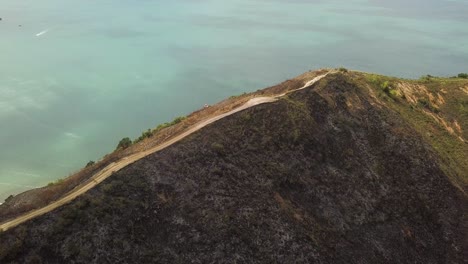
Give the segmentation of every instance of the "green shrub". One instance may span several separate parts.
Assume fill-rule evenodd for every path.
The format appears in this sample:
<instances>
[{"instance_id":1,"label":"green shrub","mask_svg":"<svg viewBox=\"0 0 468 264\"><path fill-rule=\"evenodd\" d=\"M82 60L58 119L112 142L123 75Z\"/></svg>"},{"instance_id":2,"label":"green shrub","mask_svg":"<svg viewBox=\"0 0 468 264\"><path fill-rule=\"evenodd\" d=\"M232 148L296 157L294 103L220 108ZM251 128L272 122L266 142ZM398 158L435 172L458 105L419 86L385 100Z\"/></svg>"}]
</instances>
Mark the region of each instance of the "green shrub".
<instances>
[{"instance_id":1,"label":"green shrub","mask_svg":"<svg viewBox=\"0 0 468 264\"><path fill-rule=\"evenodd\" d=\"M168 123L165 123L158 125L156 129L155 128L155 132L157 132L165 128L172 126L181 122L186 119L186 117L180 116L181 117L177 117L172 121Z\"/></svg>"},{"instance_id":2,"label":"green shrub","mask_svg":"<svg viewBox=\"0 0 468 264\"><path fill-rule=\"evenodd\" d=\"M391 89L390 91L389 89L388 95L393 98L396 99L394 98L398 98L398 92L395 90ZM402 97L403 99L403 96Z\"/></svg>"},{"instance_id":3,"label":"green shrub","mask_svg":"<svg viewBox=\"0 0 468 264\"><path fill-rule=\"evenodd\" d=\"M389 81L384 81L384 82L380 84L380 86L383 90L384 92L388 94L390 90L390 86Z\"/></svg>"},{"instance_id":4,"label":"green shrub","mask_svg":"<svg viewBox=\"0 0 468 264\"><path fill-rule=\"evenodd\" d=\"M186 117L180 116L178 117L176 117L171 123L171 125L174 125L179 123L186 119Z\"/></svg>"},{"instance_id":5,"label":"green shrub","mask_svg":"<svg viewBox=\"0 0 468 264\"><path fill-rule=\"evenodd\" d=\"M381 82L381 80L379 76L374 74L370 74L366 76L367 80L368 81L373 84L375 85L379 85Z\"/></svg>"},{"instance_id":6,"label":"green shrub","mask_svg":"<svg viewBox=\"0 0 468 264\"><path fill-rule=\"evenodd\" d=\"M394 89L392 84L388 81L384 81L384 82L380 84L380 86L386 95L394 99L398 99L398 92Z\"/></svg>"},{"instance_id":7,"label":"green shrub","mask_svg":"<svg viewBox=\"0 0 468 264\"><path fill-rule=\"evenodd\" d=\"M121 149L119 148L125 149L131 146L132 144L132 142L130 138L126 137L119 141L119 142L116 149Z\"/></svg>"},{"instance_id":8,"label":"green shrub","mask_svg":"<svg viewBox=\"0 0 468 264\"><path fill-rule=\"evenodd\" d=\"M181 117L176 117L173 121L160 124L153 130L151 129L147 129L146 131L142 132L141 136L134 140L133 143L137 143L147 138L149 138L153 136L158 132L163 129L174 125L179 123L186 119L186 117L180 116ZM125 148L129 147L132 143L131 139L125 138L121 140L121 141L117 147L117 149L121 148L121 147L125 149Z\"/></svg>"},{"instance_id":9,"label":"green shrub","mask_svg":"<svg viewBox=\"0 0 468 264\"><path fill-rule=\"evenodd\" d=\"M133 142L136 143L141 141L145 139L153 136L154 135L154 131L150 130L152 129L147 129L149 130L142 132L142 135Z\"/></svg>"},{"instance_id":10,"label":"green shrub","mask_svg":"<svg viewBox=\"0 0 468 264\"><path fill-rule=\"evenodd\" d=\"M50 181L47 185L48 187L58 185L63 183L64 181L64 179L58 179L58 180L51 182Z\"/></svg>"},{"instance_id":11,"label":"green shrub","mask_svg":"<svg viewBox=\"0 0 468 264\"><path fill-rule=\"evenodd\" d=\"M86 165L86 167L89 167L95 164L95 161L89 161Z\"/></svg>"},{"instance_id":12,"label":"green shrub","mask_svg":"<svg viewBox=\"0 0 468 264\"><path fill-rule=\"evenodd\" d=\"M459 75L458 73L458 78L468 79L468 73L460 73Z\"/></svg>"},{"instance_id":13,"label":"green shrub","mask_svg":"<svg viewBox=\"0 0 468 264\"><path fill-rule=\"evenodd\" d=\"M343 67L340 67L338 70L343 73L349 72L348 71L348 69Z\"/></svg>"},{"instance_id":14,"label":"green shrub","mask_svg":"<svg viewBox=\"0 0 468 264\"><path fill-rule=\"evenodd\" d=\"M367 76L367 81L371 83L382 90L387 96L395 100L401 98L399 97L404 98L404 95L399 95L397 90L395 89L396 85L390 80L386 80L380 76L372 74Z\"/></svg>"}]
</instances>

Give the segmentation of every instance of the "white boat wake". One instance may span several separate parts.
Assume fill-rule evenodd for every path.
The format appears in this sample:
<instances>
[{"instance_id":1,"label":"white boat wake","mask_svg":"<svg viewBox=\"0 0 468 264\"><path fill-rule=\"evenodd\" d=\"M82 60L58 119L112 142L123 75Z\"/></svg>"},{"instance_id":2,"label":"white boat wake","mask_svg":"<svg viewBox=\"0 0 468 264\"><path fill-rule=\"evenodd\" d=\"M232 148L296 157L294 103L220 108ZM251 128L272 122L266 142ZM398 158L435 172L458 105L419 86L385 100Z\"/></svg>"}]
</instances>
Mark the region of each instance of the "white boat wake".
<instances>
[{"instance_id":1,"label":"white boat wake","mask_svg":"<svg viewBox=\"0 0 468 264\"><path fill-rule=\"evenodd\" d=\"M44 30L40 32L35 35L37 37L41 36L49 32L50 29L45 29L47 30Z\"/></svg>"}]
</instances>

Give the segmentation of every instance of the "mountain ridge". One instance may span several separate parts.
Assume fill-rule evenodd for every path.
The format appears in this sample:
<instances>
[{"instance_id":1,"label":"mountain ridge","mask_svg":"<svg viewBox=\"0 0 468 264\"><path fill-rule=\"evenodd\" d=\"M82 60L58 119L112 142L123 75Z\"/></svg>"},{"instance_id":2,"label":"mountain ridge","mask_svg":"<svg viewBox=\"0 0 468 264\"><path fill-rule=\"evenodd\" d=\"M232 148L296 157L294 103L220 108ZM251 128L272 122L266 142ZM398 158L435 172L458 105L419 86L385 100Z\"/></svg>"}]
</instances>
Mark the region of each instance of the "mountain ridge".
<instances>
[{"instance_id":1,"label":"mountain ridge","mask_svg":"<svg viewBox=\"0 0 468 264\"><path fill-rule=\"evenodd\" d=\"M149 263L185 262L252 263L291 262L314 263L464 263L467 259L467 211L466 182L462 160L457 155L466 155L464 112L452 113L427 96L428 103L419 102L418 92L401 94L400 81L387 77L345 71L328 76L307 89L295 92L276 102L256 106L220 120L167 149L151 155L120 171L86 194L65 206L0 235L0 259L6 262L40 260L50 263L98 261L104 263L115 261ZM443 147L451 146L460 141L458 148L448 154ZM455 118L461 130L450 132L455 122L448 117ZM457 89L463 93L464 81L458 80ZM444 139L440 144L432 142L431 136ZM442 94L447 106L453 98ZM448 82L443 89L451 89L456 86ZM453 92L463 102L467 99L457 92ZM445 123L433 118L436 113ZM415 97L414 105L406 102ZM419 131L430 131L431 135Z\"/></svg>"},{"instance_id":2,"label":"mountain ridge","mask_svg":"<svg viewBox=\"0 0 468 264\"><path fill-rule=\"evenodd\" d=\"M77 197L85 193L96 186L116 172L147 156L164 149L174 144L200 129L221 119L249 108L262 104L274 102L289 93L304 89L308 87L333 72L330 72L323 75L317 76L313 80L309 81L302 87L273 97L254 97L242 105L226 113L218 115L198 123L191 127L188 127L186 131L152 148L123 158L117 161L113 162L97 173L93 175L87 183L77 187L63 197L51 203L44 207L34 210L12 220L0 224L0 231L5 231L29 220L51 211L73 200Z\"/></svg>"},{"instance_id":3,"label":"mountain ridge","mask_svg":"<svg viewBox=\"0 0 468 264\"><path fill-rule=\"evenodd\" d=\"M306 82L320 75L330 71L328 68L315 71L310 71L280 84L250 93L237 96L233 96L207 108L200 109L193 112L180 122L175 123L169 126L163 125L162 129L155 128L156 133L137 142L127 148L119 148L105 156L97 162L85 167L67 178L61 179L44 187L27 191L18 195L8 197L4 204L0 205L0 222L5 222L27 212L46 206L52 202L56 201L79 186L85 184L91 177L111 164L126 157L152 148L177 135L184 132L187 128L214 116L225 113L240 106L254 97L275 96L304 86Z\"/></svg>"}]
</instances>

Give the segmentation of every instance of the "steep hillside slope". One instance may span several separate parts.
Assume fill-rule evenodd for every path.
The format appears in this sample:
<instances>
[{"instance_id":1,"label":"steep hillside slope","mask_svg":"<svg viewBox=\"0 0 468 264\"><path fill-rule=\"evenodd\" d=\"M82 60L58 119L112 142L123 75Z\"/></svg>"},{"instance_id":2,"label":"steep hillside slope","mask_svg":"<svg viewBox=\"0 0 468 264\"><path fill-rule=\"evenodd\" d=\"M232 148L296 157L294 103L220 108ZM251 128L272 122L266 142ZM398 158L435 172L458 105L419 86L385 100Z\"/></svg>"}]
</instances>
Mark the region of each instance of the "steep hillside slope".
<instances>
[{"instance_id":1,"label":"steep hillside slope","mask_svg":"<svg viewBox=\"0 0 468 264\"><path fill-rule=\"evenodd\" d=\"M429 99L423 103L418 85L429 86L380 76L349 72L330 75L311 87L291 94L277 102L257 106L218 121L171 147L147 157L116 173L96 188L60 209L0 234L0 263L7 263L189 263L466 263L468 259L468 220L467 177L466 110L450 106L452 98L445 97L446 105L437 105ZM459 89L468 83L458 80L456 84L447 85L446 89ZM462 88L456 99L466 103ZM447 127L455 126L453 118L460 128L451 132Z\"/></svg>"},{"instance_id":2,"label":"steep hillside slope","mask_svg":"<svg viewBox=\"0 0 468 264\"><path fill-rule=\"evenodd\" d=\"M311 71L290 80L285 81L277 85L251 93L233 96L207 108L203 108L195 111L178 122L173 122L161 124L154 128L148 130L152 131L151 136L137 142L125 149L117 149L108 154L91 166L87 166L65 178L47 186L31 190L14 196L10 196L4 203L0 205L0 222L17 217L29 211L43 207L54 201L58 200L77 187L89 182L94 175L103 169L115 162L133 154L148 150L172 138L176 137L182 133L188 128L215 116L228 112L242 105L254 97L263 96L272 96L284 93L302 87L307 81L324 74L329 71L325 69L320 70Z\"/></svg>"}]
</instances>

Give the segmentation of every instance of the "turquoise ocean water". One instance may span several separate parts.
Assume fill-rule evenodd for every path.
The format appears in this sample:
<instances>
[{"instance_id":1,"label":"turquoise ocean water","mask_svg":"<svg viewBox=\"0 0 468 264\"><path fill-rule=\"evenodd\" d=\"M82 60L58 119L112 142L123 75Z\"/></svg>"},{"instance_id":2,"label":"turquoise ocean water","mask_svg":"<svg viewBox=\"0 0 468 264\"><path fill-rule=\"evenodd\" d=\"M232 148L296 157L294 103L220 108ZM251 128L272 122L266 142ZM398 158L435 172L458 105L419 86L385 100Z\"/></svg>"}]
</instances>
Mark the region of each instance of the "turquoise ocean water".
<instances>
[{"instance_id":1,"label":"turquoise ocean water","mask_svg":"<svg viewBox=\"0 0 468 264\"><path fill-rule=\"evenodd\" d=\"M405 77L418 77L424 74L447 75L468 71L468 1L457 0L346 0L293 0L289 1L269 0L174 0L170 1L148 0L0 0L0 127L0 201L9 195L61 178L113 150L119 139L126 136L136 137L143 130L227 97L272 85L311 69L344 66L355 69Z\"/></svg>"}]
</instances>

